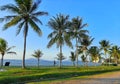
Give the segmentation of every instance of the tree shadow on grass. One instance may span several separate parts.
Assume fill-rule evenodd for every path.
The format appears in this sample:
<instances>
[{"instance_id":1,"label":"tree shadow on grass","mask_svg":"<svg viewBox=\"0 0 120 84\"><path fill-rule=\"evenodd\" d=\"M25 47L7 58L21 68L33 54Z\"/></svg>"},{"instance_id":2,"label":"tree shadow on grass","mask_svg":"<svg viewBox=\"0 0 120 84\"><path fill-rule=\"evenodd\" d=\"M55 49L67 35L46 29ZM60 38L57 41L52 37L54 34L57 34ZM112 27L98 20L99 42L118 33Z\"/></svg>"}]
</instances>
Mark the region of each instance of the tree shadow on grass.
<instances>
[{"instance_id":1,"label":"tree shadow on grass","mask_svg":"<svg viewBox=\"0 0 120 84\"><path fill-rule=\"evenodd\" d=\"M116 71L120 71L120 69L116 69L112 70L102 70L92 71L88 71L80 72L82 71L78 72L73 71L75 72L64 72L50 73L45 74L41 75L40 74L36 75L38 74L34 75L36 74L23 76L13 77L8 77L1 79L0 80L1 83L4 84L9 84L7 83L11 84L9 83L25 84L31 82L36 82L43 81L41 82L49 81L62 80L62 79L66 80L70 78L77 77L83 78L81 77L86 76L87 76L99 74L103 73ZM59 68L58 70L60 70Z\"/></svg>"},{"instance_id":2,"label":"tree shadow on grass","mask_svg":"<svg viewBox=\"0 0 120 84\"><path fill-rule=\"evenodd\" d=\"M81 77L85 76L88 76L93 75L100 74L108 72L120 71L120 69L116 69L112 70L105 70L101 71L103 70L97 71L93 71L79 72L67 72L63 73L65 72L61 73L54 73L41 75L37 77L36 75L36 77L37 79L33 81L30 82L36 82L43 81L41 82L47 81L51 81L60 80L65 79L63 80L70 78L76 77L80 77L82 80L83 78Z\"/></svg>"}]
</instances>

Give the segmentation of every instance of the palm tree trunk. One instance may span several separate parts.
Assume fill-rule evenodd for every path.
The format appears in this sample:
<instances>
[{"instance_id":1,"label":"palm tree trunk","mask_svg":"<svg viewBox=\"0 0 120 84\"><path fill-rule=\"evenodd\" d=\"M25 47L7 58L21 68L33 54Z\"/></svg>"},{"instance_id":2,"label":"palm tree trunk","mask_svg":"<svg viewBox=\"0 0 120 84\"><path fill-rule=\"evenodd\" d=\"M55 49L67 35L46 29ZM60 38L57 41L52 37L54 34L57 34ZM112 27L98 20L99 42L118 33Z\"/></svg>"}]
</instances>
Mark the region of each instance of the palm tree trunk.
<instances>
[{"instance_id":1,"label":"palm tree trunk","mask_svg":"<svg viewBox=\"0 0 120 84\"><path fill-rule=\"evenodd\" d=\"M24 46L23 55L22 68L25 68L25 60L26 48L26 35L24 38Z\"/></svg>"},{"instance_id":2,"label":"palm tree trunk","mask_svg":"<svg viewBox=\"0 0 120 84\"><path fill-rule=\"evenodd\" d=\"M75 68L75 62L73 60L73 65Z\"/></svg>"},{"instance_id":3,"label":"palm tree trunk","mask_svg":"<svg viewBox=\"0 0 120 84\"><path fill-rule=\"evenodd\" d=\"M28 26L27 21L25 25L26 25L25 29L26 28L24 32L24 47L23 54L22 67L24 70L25 66L25 60L26 48L26 42L28 29Z\"/></svg>"},{"instance_id":4,"label":"palm tree trunk","mask_svg":"<svg viewBox=\"0 0 120 84\"><path fill-rule=\"evenodd\" d=\"M3 65L3 59L4 55L2 55L1 62L1 68Z\"/></svg>"},{"instance_id":5,"label":"palm tree trunk","mask_svg":"<svg viewBox=\"0 0 120 84\"><path fill-rule=\"evenodd\" d=\"M77 66L78 68L78 41L76 37L76 56Z\"/></svg>"},{"instance_id":6,"label":"palm tree trunk","mask_svg":"<svg viewBox=\"0 0 120 84\"><path fill-rule=\"evenodd\" d=\"M39 57L38 59L38 69L39 67Z\"/></svg>"},{"instance_id":7,"label":"palm tree trunk","mask_svg":"<svg viewBox=\"0 0 120 84\"><path fill-rule=\"evenodd\" d=\"M60 57L61 55L60 60L60 68L62 68L62 45L60 45Z\"/></svg>"},{"instance_id":8,"label":"palm tree trunk","mask_svg":"<svg viewBox=\"0 0 120 84\"><path fill-rule=\"evenodd\" d=\"M107 67L107 55L105 51L105 55L106 61L105 59L105 64Z\"/></svg>"}]
</instances>

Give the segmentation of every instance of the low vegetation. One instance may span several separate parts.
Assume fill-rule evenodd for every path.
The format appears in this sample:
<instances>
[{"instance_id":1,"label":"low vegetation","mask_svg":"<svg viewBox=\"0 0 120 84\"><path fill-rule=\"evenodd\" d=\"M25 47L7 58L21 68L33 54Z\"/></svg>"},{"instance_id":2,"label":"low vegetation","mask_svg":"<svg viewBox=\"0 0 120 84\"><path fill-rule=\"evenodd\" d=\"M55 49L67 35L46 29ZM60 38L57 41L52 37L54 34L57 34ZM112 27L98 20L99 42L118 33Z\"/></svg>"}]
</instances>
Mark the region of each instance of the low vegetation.
<instances>
[{"instance_id":1,"label":"low vegetation","mask_svg":"<svg viewBox=\"0 0 120 84\"><path fill-rule=\"evenodd\" d=\"M4 84L13 83L23 83L38 82L40 81L41 82L44 84L44 82L54 81L63 80L67 80L79 78L86 78L91 75L99 74L108 72L119 71L120 69L120 67L118 66L110 66L112 67L104 66L99 66L95 67L81 67L77 68L73 67L64 67L61 69L57 67L40 67L42 68L35 67L24 69L19 68L21 67L9 67L4 69L7 71L1 71L0 74L0 82Z\"/></svg>"}]
</instances>

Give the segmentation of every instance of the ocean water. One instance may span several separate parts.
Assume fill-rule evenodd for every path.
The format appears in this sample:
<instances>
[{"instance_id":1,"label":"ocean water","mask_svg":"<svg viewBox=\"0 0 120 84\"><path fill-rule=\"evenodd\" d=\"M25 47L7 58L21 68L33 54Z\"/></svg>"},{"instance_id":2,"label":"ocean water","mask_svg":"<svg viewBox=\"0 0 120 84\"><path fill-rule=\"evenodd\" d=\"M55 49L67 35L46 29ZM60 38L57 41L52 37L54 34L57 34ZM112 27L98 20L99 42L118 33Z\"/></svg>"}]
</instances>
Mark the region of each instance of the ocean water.
<instances>
[{"instance_id":1,"label":"ocean water","mask_svg":"<svg viewBox=\"0 0 120 84\"><path fill-rule=\"evenodd\" d=\"M13 60L9 59L5 59L4 62L5 65L5 62L10 62L10 65L8 66L22 66L22 60L14 60L16 59ZM25 63L27 67L28 66L37 66L38 62L37 59L26 59ZM39 64L41 65L39 66L54 66L54 61L40 60ZM62 61L62 65L67 66L71 66L74 64L70 61ZM89 61L88 66L95 66L95 64L95 63L90 62ZM82 66L84 66L84 63L80 61L79 60L79 65ZM59 61L56 61L56 66L59 65ZM96 65L98 66L102 64L101 63L97 63Z\"/></svg>"}]
</instances>

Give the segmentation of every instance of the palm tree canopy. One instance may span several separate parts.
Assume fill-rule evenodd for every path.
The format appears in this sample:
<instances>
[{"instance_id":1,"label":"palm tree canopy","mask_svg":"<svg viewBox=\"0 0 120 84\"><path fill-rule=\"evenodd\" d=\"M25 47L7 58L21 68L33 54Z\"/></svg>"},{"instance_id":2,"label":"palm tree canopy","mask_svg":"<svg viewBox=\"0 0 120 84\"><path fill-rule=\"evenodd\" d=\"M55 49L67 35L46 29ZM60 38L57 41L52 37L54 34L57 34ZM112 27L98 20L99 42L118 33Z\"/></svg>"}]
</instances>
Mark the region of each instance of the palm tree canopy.
<instances>
[{"instance_id":1,"label":"palm tree canopy","mask_svg":"<svg viewBox=\"0 0 120 84\"><path fill-rule=\"evenodd\" d=\"M38 50L34 51L34 54L31 55L35 57L38 58L42 57L43 54L42 51Z\"/></svg>"},{"instance_id":2,"label":"palm tree canopy","mask_svg":"<svg viewBox=\"0 0 120 84\"><path fill-rule=\"evenodd\" d=\"M86 38L87 36L86 32L87 34L88 32L89 31L82 28L89 26L88 25L87 23L83 24L83 19L79 17L75 17L77 18L73 18L71 23L70 32L73 38L78 38L80 41L82 38Z\"/></svg>"},{"instance_id":3,"label":"palm tree canopy","mask_svg":"<svg viewBox=\"0 0 120 84\"><path fill-rule=\"evenodd\" d=\"M116 46L113 46L111 47L109 52L111 56L112 57L116 58L120 58L120 47L119 47L115 45Z\"/></svg>"},{"instance_id":4,"label":"palm tree canopy","mask_svg":"<svg viewBox=\"0 0 120 84\"><path fill-rule=\"evenodd\" d=\"M0 38L0 52L1 54L5 52L7 48L8 44L7 41L2 38Z\"/></svg>"},{"instance_id":5,"label":"palm tree canopy","mask_svg":"<svg viewBox=\"0 0 120 84\"><path fill-rule=\"evenodd\" d=\"M24 35L25 34L25 32L27 37L28 29L30 27L25 27L29 24L34 31L39 35L43 35L42 34L41 30L37 24L38 23L42 24L42 23L37 17L42 15L46 15L49 13L41 11L37 11L39 5L41 1L42 0L39 0L35 2L32 1L34 0L15 0L15 4L8 4L0 7L0 10L3 11L7 10L8 11L14 14L6 16L3 17L5 18L0 18L1 21L7 21L7 22L4 26L3 30L5 30L11 27L12 26L17 25L18 27L16 28L18 28L16 32L16 34L17 36L20 32L22 28L24 28L23 31Z\"/></svg>"},{"instance_id":6,"label":"palm tree canopy","mask_svg":"<svg viewBox=\"0 0 120 84\"><path fill-rule=\"evenodd\" d=\"M10 54L16 54L16 52L12 51L10 51L11 49L15 47L16 46L8 47L8 45L7 41L2 38L0 38L0 52L3 56L5 53Z\"/></svg>"},{"instance_id":7,"label":"palm tree canopy","mask_svg":"<svg viewBox=\"0 0 120 84\"><path fill-rule=\"evenodd\" d=\"M104 50L105 54L107 52L111 45L109 41L105 40L101 40L99 43L101 47L101 50Z\"/></svg>"},{"instance_id":8,"label":"palm tree canopy","mask_svg":"<svg viewBox=\"0 0 120 84\"><path fill-rule=\"evenodd\" d=\"M92 59L93 60L91 61L96 60L100 57L101 53L100 55L100 49L96 46L91 46L89 50L90 55Z\"/></svg>"},{"instance_id":9,"label":"palm tree canopy","mask_svg":"<svg viewBox=\"0 0 120 84\"><path fill-rule=\"evenodd\" d=\"M87 50L87 47L90 46L94 39L94 38L89 37L87 38L83 38L81 42L82 48L82 50Z\"/></svg>"},{"instance_id":10,"label":"palm tree canopy","mask_svg":"<svg viewBox=\"0 0 120 84\"><path fill-rule=\"evenodd\" d=\"M55 17L51 18L49 22L48 21L48 26L54 31L48 35L48 39L49 37L51 39L48 44L47 46L48 48L51 47L55 42L57 46L57 48L60 47L60 46L65 44L65 43L70 47L72 47L72 44L69 39L70 37L67 31L69 23L68 18L69 20L69 16L67 16L69 15L65 16L61 14L59 14Z\"/></svg>"}]
</instances>

